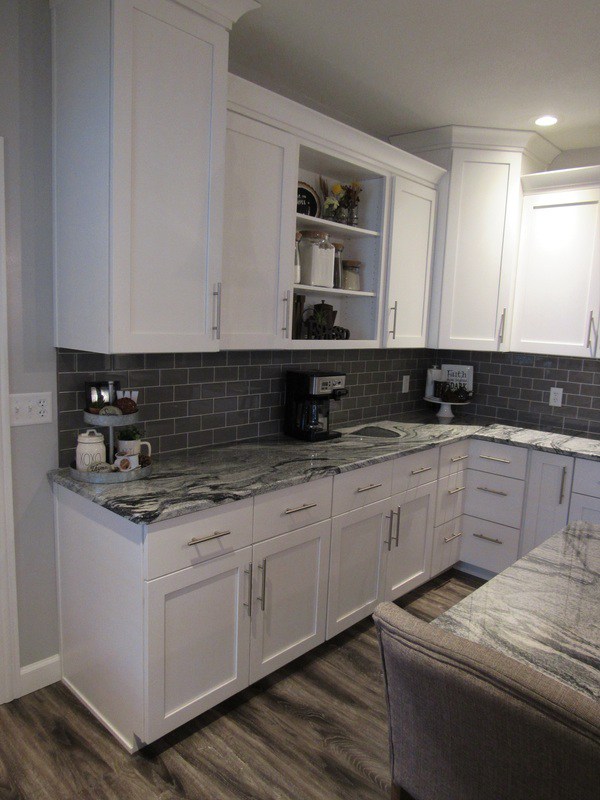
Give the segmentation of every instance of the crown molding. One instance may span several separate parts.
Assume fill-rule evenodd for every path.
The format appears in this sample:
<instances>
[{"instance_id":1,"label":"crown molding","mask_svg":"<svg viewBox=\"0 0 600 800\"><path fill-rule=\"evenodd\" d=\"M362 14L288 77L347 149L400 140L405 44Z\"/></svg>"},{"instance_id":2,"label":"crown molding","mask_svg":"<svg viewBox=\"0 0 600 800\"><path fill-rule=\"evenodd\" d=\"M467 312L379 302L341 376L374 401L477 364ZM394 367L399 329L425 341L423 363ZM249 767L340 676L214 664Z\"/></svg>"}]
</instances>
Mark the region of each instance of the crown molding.
<instances>
[{"instance_id":1,"label":"crown molding","mask_svg":"<svg viewBox=\"0 0 600 800\"><path fill-rule=\"evenodd\" d=\"M600 166L585 167L539 172L521 176L523 190L528 193L536 191L547 191L572 187L582 187L600 184Z\"/></svg>"}]
</instances>

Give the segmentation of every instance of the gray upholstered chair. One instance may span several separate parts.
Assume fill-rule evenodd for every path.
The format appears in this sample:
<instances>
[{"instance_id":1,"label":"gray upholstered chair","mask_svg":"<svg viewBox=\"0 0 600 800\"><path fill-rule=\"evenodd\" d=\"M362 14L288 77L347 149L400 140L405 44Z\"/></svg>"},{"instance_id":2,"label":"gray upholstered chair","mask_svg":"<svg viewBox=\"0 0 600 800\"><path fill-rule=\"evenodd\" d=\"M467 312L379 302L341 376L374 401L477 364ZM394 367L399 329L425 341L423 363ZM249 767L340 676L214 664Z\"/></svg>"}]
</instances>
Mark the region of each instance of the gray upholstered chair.
<instances>
[{"instance_id":1,"label":"gray upholstered chair","mask_svg":"<svg viewBox=\"0 0 600 800\"><path fill-rule=\"evenodd\" d=\"M382 603L373 614L381 644L389 717L393 799L425 800L597 800L600 796L600 704L539 672L500 653L468 641L416 619L392 603Z\"/></svg>"}]
</instances>

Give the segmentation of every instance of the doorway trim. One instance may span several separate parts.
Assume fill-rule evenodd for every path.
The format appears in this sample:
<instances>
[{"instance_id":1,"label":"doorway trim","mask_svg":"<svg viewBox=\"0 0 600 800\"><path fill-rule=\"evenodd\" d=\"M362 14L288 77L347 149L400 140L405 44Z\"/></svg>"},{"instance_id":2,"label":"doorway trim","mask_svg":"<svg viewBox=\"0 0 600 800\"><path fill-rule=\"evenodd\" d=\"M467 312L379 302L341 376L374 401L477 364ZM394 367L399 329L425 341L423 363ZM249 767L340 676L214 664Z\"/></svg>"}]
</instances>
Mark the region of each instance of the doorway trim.
<instances>
[{"instance_id":1,"label":"doorway trim","mask_svg":"<svg viewBox=\"0 0 600 800\"><path fill-rule=\"evenodd\" d=\"M6 217L4 151L4 139L0 136L0 703L8 702L18 696L20 671L16 585L16 571L12 482L11 440L9 418L9 382L8 349L6 243Z\"/></svg>"}]
</instances>

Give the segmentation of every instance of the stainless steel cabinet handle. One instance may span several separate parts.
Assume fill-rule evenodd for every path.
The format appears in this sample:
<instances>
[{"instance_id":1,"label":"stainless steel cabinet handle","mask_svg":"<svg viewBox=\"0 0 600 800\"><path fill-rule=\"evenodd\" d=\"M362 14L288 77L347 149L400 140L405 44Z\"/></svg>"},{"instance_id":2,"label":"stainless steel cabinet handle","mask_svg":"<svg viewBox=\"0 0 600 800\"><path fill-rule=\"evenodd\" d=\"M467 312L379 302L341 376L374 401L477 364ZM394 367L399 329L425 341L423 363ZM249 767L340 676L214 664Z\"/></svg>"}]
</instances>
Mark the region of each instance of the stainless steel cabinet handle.
<instances>
[{"instance_id":1,"label":"stainless steel cabinet handle","mask_svg":"<svg viewBox=\"0 0 600 800\"><path fill-rule=\"evenodd\" d=\"M395 340L396 333L397 317L398 301L396 300L394 304L390 310L393 311L393 326L391 331L388 332Z\"/></svg>"},{"instance_id":2,"label":"stainless steel cabinet handle","mask_svg":"<svg viewBox=\"0 0 600 800\"><path fill-rule=\"evenodd\" d=\"M356 493L360 493L368 491L382 486L382 483L379 483L375 484L371 484L365 487L361 487L356 490Z\"/></svg>"},{"instance_id":3,"label":"stainless steel cabinet handle","mask_svg":"<svg viewBox=\"0 0 600 800\"><path fill-rule=\"evenodd\" d=\"M499 462L504 463L510 464L512 462L508 459L503 458L484 455L480 455L479 457L483 459Z\"/></svg>"},{"instance_id":4,"label":"stainless steel cabinet handle","mask_svg":"<svg viewBox=\"0 0 600 800\"><path fill-rule=\"evenodd\" d=\"M268 559L264 558L261 564L257 565L262 574L261 585L261 596L256 598L261 604L261 610L264 611L265 609L266 582L266 565Z\"/></svg>"},{"instance_id":5,"label":"stainless steel cabinet handle","mask_svg":"<svg viewBox=\"0 0 600 800\"><path fill-rule=\"evenodd\" d=\"M463 532L457 532L457 533L449 537L444 537L444 543L448 543L459 537L463 535Z\"/></svg>"},{"instance_id":6,"label":"stainless steel cabinet handle","mask_svg":"<svg viewBox=\"0 0 600 800\"><path fill-rule=\"evenodd\" d=\"M285 515L293 514L302 511L316 507L319 504L315 503L310 503L308 504L304 504L298 507L287 509L284 512Z\"/></svg>"},{"instance_id":7,"label":"stainless steel cabinet handle","mask_svg":"<svg viewBox=\"0 0 600 800\"><path fill-rule=\"evenodd\" d=\"M590 312L589 324L588 329L588 336L587 347L590 348L592 347L592 335L593 329L594 313L592 309Z\"/></svg>"},{"instance_id":8,"label":"stainless steel cabinet handle","mask_svg":"<svg viewBox=\"0 0 600 800\"><path fill-rule=\"evenodd\" d=\"M503 308L503 311L501 317L498 336L499 338L499 343L503 343L504 339L505 328L506 308Z\"/></svg>"},{"instance_id":9,"label":"stainless steel cabinet handle","mask_svg":"<svg viewBox=\"0 0 600 800\"><path fill-rule=\"evenodd\" d=\"M415 475L423 473L432 469L431 467L421 467L419 468L411 471L411 475Z\"/></svg>"},{"instance_id":10,"label":"stainless steel cabinet handle","mask_svg":"<svg viewBox=\"0 0 600 800\"><path fill-rule=\"evenodd\" d=\"M478 486L477 489L483 491L497 495L507 497L508 493L503 491L492 489L482 486Z\"/></svg>"},{"instance_id":11,"label":"stainless steel cabinet handle","mask_svg":"<svg viewBox=\"0 0 600 800\"><path fill-rule=\"evenodd\" d=\"M451 458L451 462L458 462L466 459L469 457L468 454L467 455L463 455Z\"/></svg>"},{"instance_id":12,"label":"stainless steel cabinet handle","mask_svg":"<svg viewBox=\"0 0 600 800\"><path fill-rule=\"evenodd\" d=\"M395 546L398 547L399 545L400 528L401 512L401 506L397 507L397 520L396 527Z\"/></svg>"},{"instance_id":13,"label":"stainless steel cabinet handle","mask_svg":"<svg viewBox=\"0 0 600 800\"><path fill-rule=\"evenodd\" d=\"M248 601L243 603L243 606L247 608L249 616L251 616L252 612L252 563L250 563L247 569L244 570L244 574L249 576L248 597Z\"/></svg>"},{"instance_id":14,"label":"stainless steel cabinet handle","mask_svg":"<svg viewBox=\"0 0 600 800\"><path fill-rule=\"evenodd\" d=\"M503 541L496 538L492 538L484 535L482 534L474 533L473 536L490 542L496 544L503 544Z\"/></svg>"},{"instance_id":15,"label":"stainless steel cabinet handle","mask_svg":"<svg viewBox=\"0 0 600 800\"><path fill-rule=\"evenodd\" d=\"M391 551L392 539L393 521L395 512L391 509L389 519L390 521L388 533L388 540L384 542L387 546L388 552Z\"/></svg>"},{"instance_id":16,"label":"stainless steel cabinet handle","mask_svg":"<svg viewBox=\"0 0 600 800\"><path fill-rule=\"evenodd\" d=\"M452 490L448 490L448 494L451 495L462 491L466 489L465 485L461 487L458 487Z\"/></svg>"},{"instance_id":17,"label":"stainless steel cabinet handle","mask_svg":"<svg viewBox=\"0 0 600 800\"><path fill-rule=\"evenodd\" d=\"M559 505L563 504L564 497L565 483L567 471L567 467L563 465L562 472L562 476L561 481L560 492Z\"/></svg>"},{"instance_id":18,"label":"stainless steel cabinet handle","mask_svg":"<svg viewBox=\"0 0 600 800\"><path fill-rule=\"evenodd\" d=\"M187 542L187 546L194 546L202 543L208 541L229 535L231 534L231 530L225 531L217 531L205 537L194 538Z\"/></svg>"},{"instance_id":19,"label":"stainless steel cabinet handle","mask_svg":"<svg viewBox=\"0 0 600 800\"><path fill-rule=\"evenodd\" d=\"M289 289L283 297L284 309L284 319L285 323L281 330L286 334L286 338L289 338L289 333L290 311L292 307L292 293Z\"/></svg>"},{"instance_id":20,"label":"stainless steel cabinet handle","mask_svg":"<svg viewBox=\"0 0 600 800\"><path fill-rule=\"evenodd\" d=\"M216 299L216 318L215 323L212 327L216 339L220 339L221 327L221 293L222 286L220 282L217 282L213 291L213 295Z\"/></svg>"}]
</instances>

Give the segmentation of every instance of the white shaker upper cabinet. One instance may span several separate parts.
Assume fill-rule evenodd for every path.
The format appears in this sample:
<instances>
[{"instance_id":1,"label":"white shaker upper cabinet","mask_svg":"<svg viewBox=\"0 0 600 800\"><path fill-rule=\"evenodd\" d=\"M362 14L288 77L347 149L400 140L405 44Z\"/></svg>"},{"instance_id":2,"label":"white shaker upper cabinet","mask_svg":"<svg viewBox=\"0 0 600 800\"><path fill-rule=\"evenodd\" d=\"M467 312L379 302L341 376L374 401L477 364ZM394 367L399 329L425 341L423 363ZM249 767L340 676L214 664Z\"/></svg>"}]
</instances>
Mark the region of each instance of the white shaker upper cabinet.
<instances>
[{"instance_id":1,"label":"white shaker upper cabinet","mask_svg":"<svg viewBox=\"0 0 600 800\"><path fill-rule=\"evenodd\" d=\"M193 0L118 0L62 0L53 6L54 157L55 163L55 261L56 345L63 347L109 353L217 350L219 330L219 290L222 238L222 197L227 79L228 27L242 13L257 5L251 0L238 0L219 10L219 2L203 6Z\"/></svg>"},{"instance_id":2,"label":"white shaker upper cabinet","mask_svg":"<svg viewBox=\"0 0 600 800\"><path fill-rule=\"evenodd\" d=\"M507 349L510 307L518 240L520 173L521 157L518 153L463 149L453 153L450 184L440 310L438 346L444 348L493 351Z\"/></svg>"},{"instance_id":3,"label":"white shaker upper cabinet","mask_svg":"<svg viewBox=\"0 0 600 800\"><path fill-rule=\"evenodd\" d=\"M511 350L538 353L548 353L570 356L593 356L597 355L600 311L600 186L577 189L566 189L529 195L524 197L522 228L515 297L515 311L511 341Z\"/></svg>"},{"instance_id":4,"label":"white shaker upper cabinet","mask_svg":"<svg viewBox=\"0 0 600 800\"><path fill-rule=\"evenodd\" d=\"M426 345L431 279L435 216L436 191L405 178L394 177L391 216L391 228L388 275L388 314L384 318L383 341L387 347L422 347Z\"/></svg>"}]
</instances>

